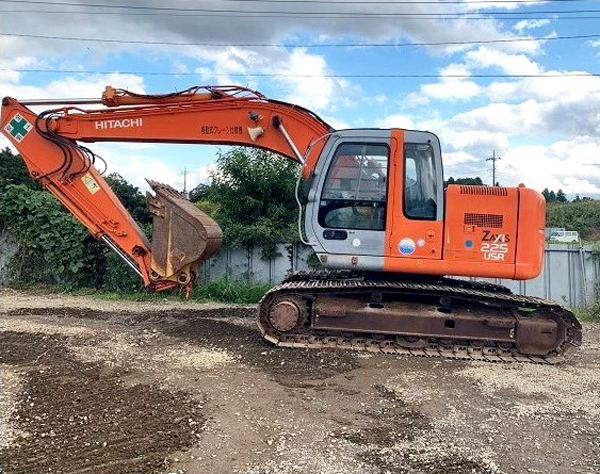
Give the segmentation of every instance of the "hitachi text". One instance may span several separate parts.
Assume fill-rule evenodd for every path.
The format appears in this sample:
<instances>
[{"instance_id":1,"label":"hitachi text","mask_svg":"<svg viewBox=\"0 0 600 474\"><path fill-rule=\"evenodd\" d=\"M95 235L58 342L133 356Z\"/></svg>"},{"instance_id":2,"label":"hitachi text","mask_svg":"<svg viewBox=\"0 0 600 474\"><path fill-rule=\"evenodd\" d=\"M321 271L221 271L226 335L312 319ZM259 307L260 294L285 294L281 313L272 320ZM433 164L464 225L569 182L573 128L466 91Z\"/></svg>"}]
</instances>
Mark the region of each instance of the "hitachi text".
<instances>
[{"instance_id":1,"label":"hitachi text","mask_svg":"<svg viewBox=\"0 0 600 474\"><path fill-rule=\"evenodd\" d=\"M132 119L128 118L121 119L96 121L95 126L96 130L116 129L123 128L143 127L143 122L142 118L136 118Z\"/></svg>"}]
</instances>

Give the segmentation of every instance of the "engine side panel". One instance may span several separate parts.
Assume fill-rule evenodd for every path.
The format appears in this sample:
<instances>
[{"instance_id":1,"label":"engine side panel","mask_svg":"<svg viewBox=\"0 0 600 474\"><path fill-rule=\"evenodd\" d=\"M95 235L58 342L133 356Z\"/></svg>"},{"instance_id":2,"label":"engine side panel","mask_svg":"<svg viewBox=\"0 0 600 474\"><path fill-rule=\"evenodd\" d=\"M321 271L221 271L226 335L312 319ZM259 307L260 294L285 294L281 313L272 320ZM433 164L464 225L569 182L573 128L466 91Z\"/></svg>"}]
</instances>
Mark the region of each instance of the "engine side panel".
<instances>
[{"instance_id":1,"label":"engine side panel","mask_svg":"<svg viewBox=\"0 0 600 474\"><path fill-rule=\"evenodd\" d=\"M449 262L457 261L487 262L502 265L511 265L515 263L517 240L517 211L519 204L519 191L515 188L477 186L449 185L446 194L446 220L443 258Z\"/></svg>"}]
</instances>

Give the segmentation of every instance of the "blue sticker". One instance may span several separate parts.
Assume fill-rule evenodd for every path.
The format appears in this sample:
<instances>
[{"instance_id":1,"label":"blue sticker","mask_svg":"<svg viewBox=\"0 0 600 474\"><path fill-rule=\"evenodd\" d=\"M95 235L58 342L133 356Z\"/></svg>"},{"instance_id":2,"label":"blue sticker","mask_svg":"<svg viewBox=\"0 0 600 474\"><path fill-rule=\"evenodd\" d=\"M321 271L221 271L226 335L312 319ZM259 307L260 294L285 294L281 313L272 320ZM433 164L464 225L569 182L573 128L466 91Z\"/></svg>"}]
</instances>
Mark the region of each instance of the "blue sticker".
<instances>
[{"instance_id":1,"label":"blue sticker","mask_svg":"<svg viewBox=\"0 0 600 474\"><path fill-rule=\"evenodd\" d=\"M465 247L470 249L471 248L473 247L473 241L470 239L469 239L465 241Z\"/></svg>"},{"instance_id":2,"label":"blue sticker","mask_svg":"<svg viewBox=\"0 0 600 474\"><path fill-rule=\"evenodd\" d=\"M398 246L399 252L404 255L409 255L413 254L416 248L415 242L412 239L408 238L404 238L399 242Z\"/></svg>"}]
</instances>

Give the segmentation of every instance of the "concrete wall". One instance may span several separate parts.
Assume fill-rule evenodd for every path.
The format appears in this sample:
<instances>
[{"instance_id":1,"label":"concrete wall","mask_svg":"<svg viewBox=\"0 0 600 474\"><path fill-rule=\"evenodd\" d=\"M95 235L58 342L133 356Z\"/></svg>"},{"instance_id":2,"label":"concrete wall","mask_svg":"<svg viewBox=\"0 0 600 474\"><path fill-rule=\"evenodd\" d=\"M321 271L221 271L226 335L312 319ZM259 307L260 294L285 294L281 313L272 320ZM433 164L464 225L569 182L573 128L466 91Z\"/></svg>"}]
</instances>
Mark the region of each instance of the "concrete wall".
<instances>
[{"instance_id":1,"label":"concrete wall","mask_svg":"<svg viewBox=\"0 0 600 474\"><path fill-rule=\"evenodd\" d=\"M223 248L213 257L201 265L200 274L204 279L218 279L226 276L239 277L247 277L252 281L276 284L284 279L287 274L300 270L310 270L306 260L312 253L310 248L300 244L277 244L277 257L269 260L264 260L262 255L263 247L257 246L251 249L241 248Z\"/></svg>"},{"instance_id":2,"label":"concrete wall","mask_svg":"<svg viewBox=\"0 0 600 474\"><path fill-rule=\"evenodd\" d=\"M7 279L7 265L10 258L15 254L17 250L16 241L12 235L2 231L0 231L0 284L6 283Z\"/></svg>"},{"instance_id":3,"label":"concrete wall","mask_svg":"<svg viewBox=\"0 0 600 474\"><path fill-rule=\"evenodd\" d=\"M595 289L600 273L599 263L593 259L591 249L587 247L580 249L578 245L550 244L546 247L544 268L539 277L533 280L519 281L496 279L487 280L507 286L515 293L520 294L538 296L556 301L570 307L576 307L595 301ZM310 249L302 245L287 245L281 244L277 246L279 257L266 261L261 258L262 249L258 246L251 250L243 248L224 248L214 257L202 265L200 273L204 279L217 279L227 275L235 277L247 277L256 282L279 283L290 271L309 270L306 260L311 253Z\"/></svg>"}]
</instances>

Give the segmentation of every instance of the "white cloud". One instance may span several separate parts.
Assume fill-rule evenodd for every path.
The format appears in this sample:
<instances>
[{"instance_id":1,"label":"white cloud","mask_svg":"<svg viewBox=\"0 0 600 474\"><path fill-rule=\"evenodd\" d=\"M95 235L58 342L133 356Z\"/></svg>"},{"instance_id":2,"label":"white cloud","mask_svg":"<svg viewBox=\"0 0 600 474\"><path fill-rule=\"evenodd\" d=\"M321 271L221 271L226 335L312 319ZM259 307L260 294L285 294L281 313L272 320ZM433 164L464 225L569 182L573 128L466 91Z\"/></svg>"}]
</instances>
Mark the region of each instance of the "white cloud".
<instances>
[{"instance_id":1,"label":"white cloud","mask_svg":"<svg viewBox=\"0 0 600 474\"><path fill-rule=\"evenodd\" d=\"M13 56L6 58L3 55L2 60L2 66L4 70L0 71L0 87L5 87L6 84L16 84L22 79L22 73L17 71L22 69L38 67L39 63L38 59L32 56Z\"/></svg>"},{"instance_id":2,"label":"white cloud","mask_svg":"<svg viewBox=\"0 0 600 474\"><path fill-rule=\"evenodd\" d=\"M211 164L199 167L193 173L190 177L190 183L189 189L191 189L197 185L201 183L207 183L210 179L211 173L215 172L217 168L216 163L211 163Z\"/></svg>"},{"instance_id":3,"label":"white cloud","mask_svg":"<svg viewBox=\"0 0 600 474\"><path fill-rule=\"evenodd\" d=\"M379 4L374 17L351 18L343 15L374 12L360 4L343 3L335 4L311 4L309 8L301 2L277 4L277 10L288 14L272 20L255 19L236 15L253 8L244 6L245 1L231 6L231 14L211 15L194 12L176 15L171 12L159 12L154 16L150 10L139 16L127 15L132 12L124 8L122 14L98 15L97 9L83 1L73 2L77 5L68 16L63 17L35 9L25 15L3 11L3 25L18 24L20 33L24 34L169 42L230 44L277 43L305 37L307 33L322 42L335 37L360 38L369 41L388 41L409 40L419 42L445 42L487 39L510 39L515 37L500 21L493 19L459 19L445 20L399 16L403 14L459 13L487 7L491 5L450 3L441 0L432 4L407 3L403 4ZM59 58L74 54L79 56L72 66L97 62L104 54L132 50L147 56L193 56L201 46L134 45L123 43L72 42L8 36L0 39L0 48L16 56L26 55L28 51L36 51L36 55L51 58ZM182 0L170 0L169 8L198 9L217 9L213 0L200 0L193 2ZM538 51L540 46L537 41L501 44L500 49L511 51ZM430 46L430 50L444 54L467 49L467 45ZM255 53L268 57L272 54L269 48L255 48ZM147 0L145 6L165 7L163 1ZM500 1L497 8L514 8L515 6ZM318 12L339 12L335 19ZM293 16L307 10L315 15ZM214 51L223 50L219 45L208 48ZM65 18L68 22L68 36L64 21L56 21Z\"/></svg>"},{"instance_id":4,"label":"white cloud","mask_svg":"<svg viewBox=\"0 0 600 474\"><path fill-rule=\"evenodd\" d=\"M505 133L509 135L514 135L522 133L531 133L531 131L543 126L538 103L532 100L528 100L520 104L514 105L503 103L496 103L458 114L448 121L448 125L454 130L460 131L473 130L483 131L495 133Z\"/></svg>"},{"instance_id":5,"label":"white cloud","mask_svg":"<svg viewBox=\"0 0 600 474\"><path fill-rule=\"evenodd\" d=\"M66 77L37 86L22 82L24 77L17 69L53 67L78 70L112 68L110 61L122 52L169 63L172 73L197 72L205 83L242 83L256 90L267 82L274 96L313 109L339 129L357 125L429 129L439 134L444 144L444 155L448 168L475 171L494 149L505 153L498 169L510 179L521 179L531 175L549 180L543 187L560 185L566 189L595 184L580 159L600 161L600 145L588 137L600 136L600 77L530 78L498 81L486 87L479 79L451 77L457 74L470 76L479 70L496 68L506 74L553 74L559 71L544 72L544 56L531 57L542 49L544 41L528 41L475 47L467 45L428 47L426 51L437 55L437 64L455 61L439 70L442 76L438 82L415 86L413 95L400 88L404 107L393 110L392 92L379 95L378 84L364 92L348 79L302 76L336 75L329 49L229 46L225 44L275 44L314 41L323 42L442 42L523 38L523 33L548 24L548 20L520 22L509 30L501 20L414 20L385 13L468 12L518 8L517 3L503 2L484 4L468 0L458 5L442 1L432 4L413 3L377 6L378 18L368 19L278 18L265 26L265 22L236 16L166 15L69 15L66 21L48 21L61 17L30 12L27 19L3 13L3 25L20 24L24 33L166 42L218 43L223 46L150 46L0 37L1 51L11 51L10 57L3 57L3 68L10 70L0 73L2 93L20 98L99 97L106 83L142 92L148 88L141 76L120 74ZM143 188L140 174L181 187L180 169L165 163L152 148L119 145L108 155L110 167ZM314 4L314 12L336 9L351 14L365 9L365 5L339 4ZM213 1L171 0L170 8L216 8ZM406 105L432 104L417 113L445 117L421 121L407 113ZM210 167L204 166L189 173L190 185L205 180ZM307 11L306 3L279 3L276 7L290 12ZM512 147L508 140L516 135L522 143L539 143L534 148ZM244 75L251 73L285 76L266 80ZM397 48L392 57L400 63L404 50ZM346 72L358 70L359 64L345 63ZM82 0L77 0L82 11L94 10ZM147 6L165 6L158 0L147 0ZM342 115L342 106L352 110L352 115ZM600 42L588 42L589 47L598 48ZM372 119L380 106L379 120ZM240 3L240 11L248 7Z\"/></svg>"},{"instance_id":6,"label":"white cloud","mask_svg":"<svg viewBox=\"0 0 600 474\"><path fill-rule=\"evenodd\" d=\"M95 143L90 148L105 160L107 164L106 174L114 173L118 173L134 186L138 187L141 191L146 191L150 189L145 180L149 179L170 185L177 189L182 190L183 179L179 169L176 169L164 162L164 157L159 157L155 156L156 150L156 145L148 145L143 151L143 153L137 153L129 144L113 143ZM98 166L102 172L102 167Z\"/></svg>"},{"instance_id":7,"label":"white cloud","mask_svg":"<svg viewBox=\"0 0 600 474\"><path fill-rule=\"evenodd\" d=\"M444 101L453 101L469 99L481 94L481 87L474 82L457 76L470 75L468 68L463 64L452 63L441 70L441 79L438 83L420 85L420 93L412 93L407 98L407 103L413 106L423 104L427 104L432 99Z\"/></svg>"},{"instance_id":8,"label":"white cloud","mask_svg":"<svg viewBox=\"0 0 600 474\"><path fill-rule=\"evenodd\" d=\"M586 179L578 179L571 176L566 176L563 181L563 191L568 194L577 194L581 196L591 195L595 195L600 194L600 188L597 183L599 182L593 183Z\"/></svg>"},{"instance_id":9,"label":"white cloud","mask_svg":"<svg viewBox=\"0 0 600 474\"><path fill-rule=\"evenodd\" d=\"M525 78L492 84L487 88L487 93L492 100L515 100L527 98L531 98L542 101L567 102L580 102L592 99L600 92L600 78L583 71L570 71L566 72L556 71L545 71L543 77Z\"/></svg>"},{"instance_id":10,"label":"white cloud","mask_svg":"<svg viewBox=\"0 0 600 474\"><path fill-rule=\"evenodd\" d=\"M480 160L476 157L465 151L460 151L456 152L443 152L443 160L445 169L449 169L458 165L464 165L468 163L478 163Z\"/></svg>"},{"instance_id":11,"label":"white cloud","mask_svg":"<svg viewBox=\"0 0 600 474\"><path fill-rule=\"evenodd\" d=\"M591 87L583 87L586 81L575 81L573 84L562 78L564 87L573 86L563 94L557 93L563 86L556 87L553 94L552 85L540 81L520 81L504 88L490 87L490 94L495 98L512 90L516 93L507 99L517 99L531 90L530 99L514 104L499 102L458 114L448 121L447 125L456 130L479 130L505 133L509 135L540 136L547 134L563 134L569 136L600 136L600 79L594 78L598 82ZM538 83L539 87L534 89L533 85ZM577 88L577 82L582 86Z\"/></svg>"},{"instance_id":12,"label":"white cloud","mask_svg":"<svg viewBox=\"0 0 600 474\"><path fill-rule=\"evenodd\" d=\"M503 72L510 75L538 74L542 71L538 65L523 54L511 54L487 47L480 47L475 50L469 51L465 55L466 61L470 69L478 69L487 68L495 66L500 68Z\"/></svg>"},{"instance_id":13,"label":"white cloud","mask_svg":"<svg viewBox=\"0 0 600 474\"><path fill-rule=\"evenodd\" d=\"M600 166L589 166L600 162L600 133L585 135L583 128L580 135L569 125L551 119L551 106L531 100L516 105L504 104L494 104L462 113L450 119L417 123L418 129L431 129L440 136L446 176L479 176L491 184L490 164L486 160L494 150L501 159L497 163L497 179L504 185L514 186L521 182L539 190L546 188L557 190L561 188L567 194L593 195L600 194ZM534 144L513 145L510 141L510 135L525 137ZM548 136L566 135L572 138L542 144L548 141ZM596 118L596 127L600 119Z\"/></svg>"},{"instance_id":14,"label":"white cloud","mask_svg":"<svg viewBox=\"0 0 600 474\"><path fill-rule=\"evenodd\" d=\"M528 20L522 20L517 23L514 28L518 33L522 33L524 29L525 30L534 29L539 28L546 25L550 23L550 19L532 19Z\"/></svg>"},{"instance_id":15,"label":"white cloud","mask_svg":"<svg viewBox=\"0 0 600 474\"><path fill-rule=\"evenodd\" d=\"M452 101L469 99L477 96L480 92L480 88L475 82L458 78L444 78L441 82L433 84L429 84L421 86L421 92L425 97L438 100L443 100Z\"/></svg>"},{"instance_id":16,"label":"white cloud","mask_svg":"<svg viewBox=\"0 0 600 474\"><path fill-rule=\"evenodd\" d=\"M359 95L358 88L345 79L325 76L332 76L332 71L323 56L307 52L305 48L298 48L288 51L282 48L271 48L268 54L262 54L248 49L232 48L221 50L217 49L196 50L196 57L211 61L213 65L200 67L196 69L204 82L216 82L222 84L236 83L240 81L239 76L232 79L229 75L236 74L257 73L278 76L274 86L284 100L316 111L325 110L331 112L333 107L341 103L351 104L347 99L352 95ZM248 87L257 88L256 81L252 79Z\"/></svg>"},{"instance_id":17,"label":"white cloud","mask_svg":"<svg viewBox=\"0 0 600 474\"><path fill-rule=\"evenodd\" d=\"M64 78L52 81L43 86L20 85L17 81L4 81L0 82L1 87L4 95L12 96L20 100L31 99L95 98L100 99L105 86L112 85L122 88L126 88L134 92L143 93L145 88L143 78L130 74L124 74L115 73L111 74L98 74L76 78L68 76Z\"/></svg>"},{"instance_id":18,"label":"white cloud","mask_svg":"<svg viewBox=\"0 0 600 474\"><path fill-rule=\"evenodd\" d=\"M469 10L502 9L513 10L517 8L519 5L514 2L508 2L504 0L496 1L498 2L491 1L483 3L479 0L464 0L462 4ZM532 1L531 4L539 3L543 3L544 0L540 0L539 2Z\"/></svg>"},{"instance_id":19,"label":"white cloud","mask_svg":"<svg viewBox=\"0 0 600 474\"><path fill-rule=\"evenodd\" d=\"M287 92L285 100L292 103L296 103L310 109L322 110L330 108L336 95L339 101L350 92L351 86L348 80L342 78L318 77L308 77L313 76L327 75L330 71L325 60L322 56L307 53L304 49L295 49L292 53L286 66L283 70L279 69L278 72L287 76L280 79L285 85Z\"/></svg>"},{"instance_id":20,"label":"white cloud","mask_svg":"<svg viewBox=\"0 0 600 474\"><path fill-rule=\"evenodd\" d=\"M415 129L415 125L412 117L406 115L398 114L394 114L383 118L384 119L377 119L374 123L375 127L386 129L390 128L394 128Z\"/></svg>"},{"instance_id":21,"label":"white cloud","mask_svg":"<svg viewBox=\"0 0 600 474\"><path fill-rule=\"evenodd\" d=\"M441 127L439 132L444 148L446 152L461 153L466 153L474 158L474 160L482 161L490 155L493 150L503 150L507 148L509 144L507 135L503 133L495 133L478 130L468 130L456 131L449 128Z\"/></svg>"},{"instance_id":22,"label":"white cloud","mask_svg":"<svg viewBox=\"0 0 600 474\"><path fill-rule=\"evenodd\" d=\"M538 145L528 145L516 147L506 150L498 166L501 174L514 182L523 181L530 187L540 190L547 188L553 190L563 189L564 193L585 195L600 193L598 185L600 181L600 167L588 166L586 164L600 162L600 140L593 138L581 138L573 140L557 142L548 146Z\"/></svg>"},{"instance_id":23,"label":"white cloud","mask_svg":"<svg viewBox=\"0 0 600 474\"><path fill-rule=\"evenodd\" d=\"M336 117L329 117L325 116L321 118L323 118L327 124L328 124L336 130L341 130L348 129L359 126L357 125L352 125L350 124L346 121Z\"/></svg>"}]
</instances>

